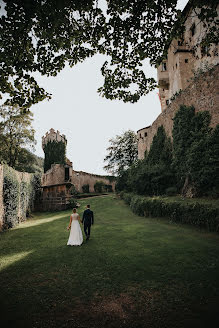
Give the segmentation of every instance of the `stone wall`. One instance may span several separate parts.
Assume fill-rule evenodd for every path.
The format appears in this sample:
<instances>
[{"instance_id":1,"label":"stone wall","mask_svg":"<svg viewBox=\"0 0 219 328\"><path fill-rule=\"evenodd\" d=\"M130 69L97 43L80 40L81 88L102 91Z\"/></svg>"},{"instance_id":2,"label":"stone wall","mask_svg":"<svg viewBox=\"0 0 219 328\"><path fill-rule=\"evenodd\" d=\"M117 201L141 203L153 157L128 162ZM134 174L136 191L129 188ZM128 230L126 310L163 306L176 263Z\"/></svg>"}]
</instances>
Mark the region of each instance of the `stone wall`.
<instances>
[{"instance_id":1,"label":"stone wall","mask_svg":"<svg viewBox=\"0 0 219 328\"><path fill-rule=\"evenodd\" d=\"M73 172L73 170L71 166L66 166L62 164L52 164L51 168L45 173L43 174L42 179L42 186L48 186L52 185L63 184L65 181L65 169L66 167L69 171L69 181L71 181Z\"/></svg>"},{"instance_id":2,"label":"stone wall","mask_svg":"<svg viewBox=\"0 0 219 328\"><path fill-rule=\"evenodd\" d=\"M153 138L156 133L159 126L163 125L168 136L172 137L173 119L180 105L193 106L195 107L196 112L206 110L210 112L211 118L211 127L215 127L219 122L219 65L216 65L213 69L207 72L203 73L198 77L191 82L190 85L177 96L166 109L166 110L161 113L149 128L142 129L137 132L138 136L138 158L143 160L144 156L145 150L149 151ZM147 136L142 138L142 133L147 132Z\"/></svg>"},{"instance_id":3,"label":"stone wall","mask_svg":"<svg viewBox=\"0 0 219 328\"><path fill-rule=\"evenodd\" d=\"M94 185L97 181L101 181L105 184L108 185L112 185L112 188L114 192L115 190L115 181L111 182L110 181L110 180L102 176L88 173L80 171L73 171L73 174L72 181L76 188L79 192L82 192L82 186L86 184L89 184L89 190L90 192L94 192Z\"/></svg>"}]
</instances>

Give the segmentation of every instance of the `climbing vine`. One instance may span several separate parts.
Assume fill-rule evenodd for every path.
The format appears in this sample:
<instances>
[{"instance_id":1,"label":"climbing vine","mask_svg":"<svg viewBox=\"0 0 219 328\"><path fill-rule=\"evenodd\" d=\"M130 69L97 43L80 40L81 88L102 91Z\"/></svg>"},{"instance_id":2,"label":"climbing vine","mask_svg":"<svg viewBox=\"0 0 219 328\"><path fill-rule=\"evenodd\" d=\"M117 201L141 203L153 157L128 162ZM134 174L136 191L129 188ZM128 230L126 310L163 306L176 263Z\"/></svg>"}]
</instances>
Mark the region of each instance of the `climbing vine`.
<instances>
[{"instance_id":1,"label":"climbing vine","mask_svg":"<svg viewBox=\"0 0 219 328\"><path fill-rule=\"evenodd\" d=\"M3 181L3 197L4 215L4 219L3 228L6 229L16 226L20 221L24 221L30 214L34 207L34 203L36 199L40 197L40 186L41 176L38 174L30 174L26 182L22 176L20 181L17 175L15 170L8 166L4 165L3 170L4 174Z\"/></svg>"},{"instance_id":2,"label":"climbing vine","mask_svg":"<svg viewBox=\"0 0 219 328\"><path fill-rule=\"evenodd\" d=\"M46 145L44 147L45 158L44 163L44 172L45 172L50 169L52 164L56 163L57 164L65 164L66 158L66 145L62 141L56 142L58 141L48 141Z\"/></svg>"}]
</instances>

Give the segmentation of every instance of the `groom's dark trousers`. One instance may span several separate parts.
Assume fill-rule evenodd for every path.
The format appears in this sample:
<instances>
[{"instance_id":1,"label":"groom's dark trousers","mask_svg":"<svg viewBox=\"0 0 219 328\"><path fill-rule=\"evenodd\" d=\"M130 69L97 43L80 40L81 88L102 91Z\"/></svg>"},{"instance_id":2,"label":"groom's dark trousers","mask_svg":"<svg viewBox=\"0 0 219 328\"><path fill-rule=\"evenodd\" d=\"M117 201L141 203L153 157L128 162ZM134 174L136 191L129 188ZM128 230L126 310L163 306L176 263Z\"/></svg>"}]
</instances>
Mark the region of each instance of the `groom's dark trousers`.
<instances>
[{"instance_id":1,"label":"groom's dark trousers","mask_svg":"<svg viewBox=\"0 0 219 328\"><path fill-rule=\"evenodd\" d=\"M91 224L93 225L94 223L94 218L93 211L89 210L91 209L86 209L83 214L82 222L84 225L84 230L86 237L89 237L90 236Z\"/></svg>"}]
</instances>

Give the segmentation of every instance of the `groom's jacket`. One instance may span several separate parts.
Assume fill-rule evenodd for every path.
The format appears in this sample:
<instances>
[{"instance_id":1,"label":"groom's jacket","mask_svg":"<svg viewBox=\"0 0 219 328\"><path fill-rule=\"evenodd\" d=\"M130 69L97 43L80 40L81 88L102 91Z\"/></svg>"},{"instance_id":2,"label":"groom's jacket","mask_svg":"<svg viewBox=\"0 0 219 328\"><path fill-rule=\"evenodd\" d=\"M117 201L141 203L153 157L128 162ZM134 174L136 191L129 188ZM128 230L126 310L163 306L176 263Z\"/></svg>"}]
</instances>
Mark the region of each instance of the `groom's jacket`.
<instances>
[{"instance_id":1,"label":"groom's jacket","mask_svg":"<svg viewBox=\"0 0 219 328\"><path fill-rule=\"evenodd\" d=\"M86 209L83 214L82 223L87 224L85 225L90 225L94 223L94 218L93 211L89 210L91 209Z\"/></svg>"}]
</instances>

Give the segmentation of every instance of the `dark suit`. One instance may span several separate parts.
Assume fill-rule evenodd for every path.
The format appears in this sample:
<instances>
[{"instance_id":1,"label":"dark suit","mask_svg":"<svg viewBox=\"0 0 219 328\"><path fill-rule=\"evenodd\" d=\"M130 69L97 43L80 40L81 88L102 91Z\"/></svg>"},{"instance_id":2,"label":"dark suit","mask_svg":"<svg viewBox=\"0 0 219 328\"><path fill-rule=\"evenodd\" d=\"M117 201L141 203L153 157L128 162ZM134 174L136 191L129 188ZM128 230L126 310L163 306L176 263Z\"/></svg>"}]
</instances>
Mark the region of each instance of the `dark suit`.
<instances>
[{"instance_id":1,"label":"dark suit","mask_svg":"<svg viewBox=\"0 0 219 328\"><path fill-rule=\"evenodd\" d=\"M86 237L89 237L90 236L90 232L91 224L93 225L94 223L94 219L93 210L92 212L89 208L85 210L83 214L82 222L84 225L84 230Z\"/></svg>"}]
</instances>

